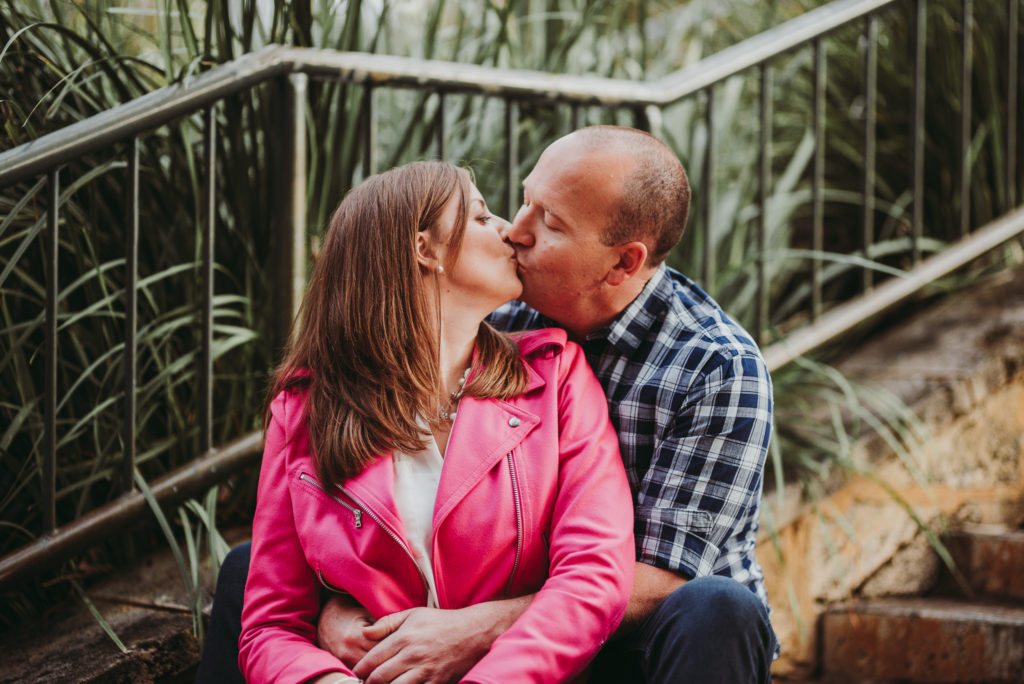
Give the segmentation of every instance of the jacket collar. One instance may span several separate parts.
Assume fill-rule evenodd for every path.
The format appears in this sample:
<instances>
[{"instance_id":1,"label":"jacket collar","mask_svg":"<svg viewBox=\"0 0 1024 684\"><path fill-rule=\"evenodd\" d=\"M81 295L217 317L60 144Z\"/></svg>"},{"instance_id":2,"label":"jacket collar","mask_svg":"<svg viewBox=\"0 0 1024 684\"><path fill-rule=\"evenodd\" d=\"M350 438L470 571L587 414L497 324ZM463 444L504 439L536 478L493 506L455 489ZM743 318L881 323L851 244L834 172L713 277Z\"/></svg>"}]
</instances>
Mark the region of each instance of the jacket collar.
<instances>
[{"instance_id":1,"label":"jacket collar","mask_svg":"<svg viewBox=\"0 0 1024 684\"><path fill-rule=\"evenodd\" d=\"M457 420L458 429L453 429L447 449L447 453L462 453L463 458L445 459L434 508L434 523L436 527L465 495L508 453L515 449L540 422L538 416L511 401L465 397L460 402ZM394 499L394 471L392 454L386 453L367 466L359 474L343 483L342 488L357 497L385 523L397 531L403 529ZM531 386L543 386L545 381L527 366L531 376Z\"/></svg>"},{"instance_id":2,"label":"jacket collar","mask_svg":"<svg viewBox=\"0 0 1024 684\"><path fill-rule=\"evenodd\" d=\"M466 494L508 453L515 449L540 422L538 416L513 402L490 399L483 400L472 397L466 397L461 400L457 419L459 429L453 430L447 452L468 455L455 459L445 459L435 505L434 523L436 527Z\"/></svg>"}]
</instances>

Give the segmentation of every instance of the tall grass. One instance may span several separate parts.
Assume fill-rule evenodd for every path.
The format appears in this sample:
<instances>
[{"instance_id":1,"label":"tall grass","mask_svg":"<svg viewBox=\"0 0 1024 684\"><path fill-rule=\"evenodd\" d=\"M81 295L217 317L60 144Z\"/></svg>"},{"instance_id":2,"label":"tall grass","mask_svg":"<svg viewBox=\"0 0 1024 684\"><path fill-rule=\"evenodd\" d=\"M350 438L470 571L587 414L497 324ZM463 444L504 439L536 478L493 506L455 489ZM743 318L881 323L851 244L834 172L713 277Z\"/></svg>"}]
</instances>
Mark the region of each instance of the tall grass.
<instances>
[{"instance_id":1,"label":"tall grass","mask_svg":"<svg viewBox=\"0 0 1024 684\"><path fill-rule=\"evenodd\" d=\"M483 4L469 0L406 2L195 2L155 0L144 10L139 3L2 0L0 4L0 149L10 148L270 43L377 52L546 71L637 78L659 77L805 10L819 2L693 2L685 5L651 0L515 0ZM124 340L124 145L75 161L62 171L59 320L60 324L58 518L65 521L118 496ZM200 115L191 115L139 139L142 175L139 316L138 468L141 484L198 455L196 418L198 325L191 303L197 300L204 153ZM215 320L215 444L257 427L267 373L274 363L271 274L273 194L281 182L273 143L281 134L275 115L282 93L271 83L218 105ZM45 222L40 180L0 189L0 475L12 485L0 496L0 555L39 535L43 303L46 277L39 237ZM662 111L656 131L678 151L696 187L712 183L711 227L702 225L699 210L670 264L698 275L703 240L713 240L714 278L704 285L734 316L751 325L756 301L757 91L753 79L740 76L716 89L715 177L707 178L701 162L708 139L699 102L684 102ZM782 328L806 315L810 155L810 52L801 50L776 62L772 155L773 183L766 218L772 326ZM496 207L503 205L503 105L483 97L449 95L442 113L436 96L414 91L381 90L378 94L380 167L437 155L435 127L443 115L448 159L473 165L480 188ZM880 60L878 209L882 260L871 267L892 269L907 263L907 63L908 2L899 9L886 13ZM894 414L893 407L852 399L845 386L821 366L780 373L775 388L781 398L773 469L781 476L822 475L857 425L807 420L806 405L822 401L850 404L866 429L890 429L876 418ZM310 84L308 220L318 230L346 190L361 180L367 122L360 117L365 90L356 85L315 81ZM849 251L860 167L857 40L841 32L829 40L828 157L828 251ZM950 239L950 130L955 127L955 52L946 49L955 34L958 2L933 2L929 23L929 93L942 95L929 107L927 251ZM979 0L975 73L978 134L973 212L980 221L1001 211L1001 190L990 188L1003 133L990 104L999 100L1001 38L982 27L991 0ZM522 103L517 130L521 179L547 144L572 126L568 108ZM82 577L127 562L161 541L146 531L117 538L70 563L57 577ZM216 541L215 494L164 519L164 530L199 548L199 530L208 530L215 559L224 548ZM42 582L3 597L0 626L22 619L70 590L68 581ZM829 298L846 297L863 258L836 257L825 265ZM252 480L241 479L227 512L242 521L251 502ZM633 113L584 108L583 123L632 123ZM187 585L196 597L195 556L180 556Z\"/></svg>"}]
</instances>

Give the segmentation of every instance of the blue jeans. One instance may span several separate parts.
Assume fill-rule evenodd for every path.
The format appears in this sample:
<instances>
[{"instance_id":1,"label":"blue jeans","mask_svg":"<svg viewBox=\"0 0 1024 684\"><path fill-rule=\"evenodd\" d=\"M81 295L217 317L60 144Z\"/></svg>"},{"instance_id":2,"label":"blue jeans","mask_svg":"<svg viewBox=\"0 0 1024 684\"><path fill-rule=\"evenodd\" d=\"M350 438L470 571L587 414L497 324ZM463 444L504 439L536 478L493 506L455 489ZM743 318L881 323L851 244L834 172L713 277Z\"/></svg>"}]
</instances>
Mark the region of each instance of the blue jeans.
<instances>
[{"instance_id":1,"label":"blue jeans","mask_svg":"<svg viewBox=\"0 0 1024 684\"><path fill-rule=\"evenodd\" d=\"M623 682L709 684L767 684L771 681L770 669L777 643L765 606L752 591L729 577L705 576L688 581L668 596L631 637L606 645L597 656L591 669L590 684L619 683Z\"/></svg>"},{"instance_id":2,"label":"blue jeans","mask_svg":"<svg viewBox=\"0 0 1024 684\"><path fill-rule=\"evenodd\" d=\"M238 665L238 642L241 631L241 616L245 585L250 565L251 545L247 542L232 549L225 558L218 576L210 618L195 682L199 684L246 684Z\"/></svg>"},{"instance_id":3,"label":"blue jeans","mask_svg":"<svg viewBox=\"0 0 1024 684\"><path fill-rule=\"evenodd\" d=\"M629 639L608 644L598 655L592 668L591 684L634 682L656 683L765 684L770 683L770 669L776 642L766 609L754 593L733 579L711 576L689 581L668 596ZM250 559L250 543L233 548L226 558L219 574L210 622L196 679L197 684L245 684L237 665L242 603Z\"/></svg>"}]
</instances>

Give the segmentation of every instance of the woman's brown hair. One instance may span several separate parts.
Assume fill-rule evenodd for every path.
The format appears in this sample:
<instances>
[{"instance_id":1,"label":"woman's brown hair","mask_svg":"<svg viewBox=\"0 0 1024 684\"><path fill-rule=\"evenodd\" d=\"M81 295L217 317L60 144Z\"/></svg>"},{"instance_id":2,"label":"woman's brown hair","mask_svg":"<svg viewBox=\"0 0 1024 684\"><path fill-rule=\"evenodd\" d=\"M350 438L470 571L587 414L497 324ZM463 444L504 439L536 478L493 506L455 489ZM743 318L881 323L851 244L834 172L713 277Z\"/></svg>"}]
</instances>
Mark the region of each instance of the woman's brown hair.
<instances>
[{"instance_id":1,"label":"woman's brown hair","mask_svg":"<svg viewBox=\"0 0 1024 684\"><path fill-rule=\"evenodd\" d=\"M447 241L449 268L458 258L468 214L470 177L466 170L445 162L415 162L371 177L349 192L333 215L304 296L300 317L293 325L291 340L271 385L264 422L269 424L269 404L280 391L309 389L304 409L317 476L326 484L338 484L355 475L379 455L393 449L411 453L425 447L426 439L416 419L437 416L441 398L439 374L439 305L437 284L431 293L423 286L416 254L416 234L426 229L437 242ZM482 322L478 332L473 372L464 394L482 397L508 398L524 391L528 377L514 341ZM440 226L438 221L452 197L459 203L454 226Z\"/></svg>"}]
</instances>

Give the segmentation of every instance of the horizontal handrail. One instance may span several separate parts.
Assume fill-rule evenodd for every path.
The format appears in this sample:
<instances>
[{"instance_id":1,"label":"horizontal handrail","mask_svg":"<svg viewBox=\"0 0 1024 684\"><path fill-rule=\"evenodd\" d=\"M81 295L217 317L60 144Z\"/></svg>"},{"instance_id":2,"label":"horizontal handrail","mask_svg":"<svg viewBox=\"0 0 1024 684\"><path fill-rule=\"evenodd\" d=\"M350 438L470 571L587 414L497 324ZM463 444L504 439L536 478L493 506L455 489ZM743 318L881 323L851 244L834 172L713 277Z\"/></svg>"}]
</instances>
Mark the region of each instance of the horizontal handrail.
<instances>
[{"instance_id":1,"label":"horizontal handrail","mask_svg":"<svg viewBox=\"0 0 1024 684\"><path fill-rule=\"evenodd\" d=\"M126 529L145 517L148 505L143 494L134 490L74 521L38 538L0 559L0 589L14 585L27 574L56 566L68 558L88 549L109 536L111 528ZM164 508L171 508L200 495L211 486L249 465L262 449L262 432L252 432L218 448L211 449L207 454L152 482L150 488L155 500Z\"/></svg>"},{"instance_id":2,"label":"horizontal handrail","mask_svg":"<svg viewBox=\"0 0 1024 684\"><path fill-rule=\"evenodd\" d=\"M569 103L632 107L667 106L892 3L897 0L836 0L671 74L649 82L587 76L565 75L387 55L271 45L178 83L157 90L0 154L0 188L16 183L69 160L169 122L230 95L285 74L300 72L315 76L375 85L394 85L463 93L539 99Z\"/></svg>"},{"instance_id":3,"label":"horizontal handrail","mask_svg":"<svg viewBox=\"0 0 1024 684\"><path fill-rule=\"evenodd\" d=\"M915 294L930 284L964 266L988 252L1017 237L1024 235L1024 207L1020 207L972 233L944 251L924 261L904 275L888 280L869 293L829 310L816 321L792 332L784 339L765 348L763 353L769 370L773 372L799 357L821 346Z\"/></svg>"},{"instance_id":4,"label":"horizontal handrail","mask_svg":"<svg viewBox=\"0 0 1024 684\"><path fill-rule=\"evenodd\" d=\"M898 0L836 0L763 32L659 79L654 85L660 92L658 104L663 106L677 102L762 63L779 56L896 2Z\"/></svg>"}]
</instances>

